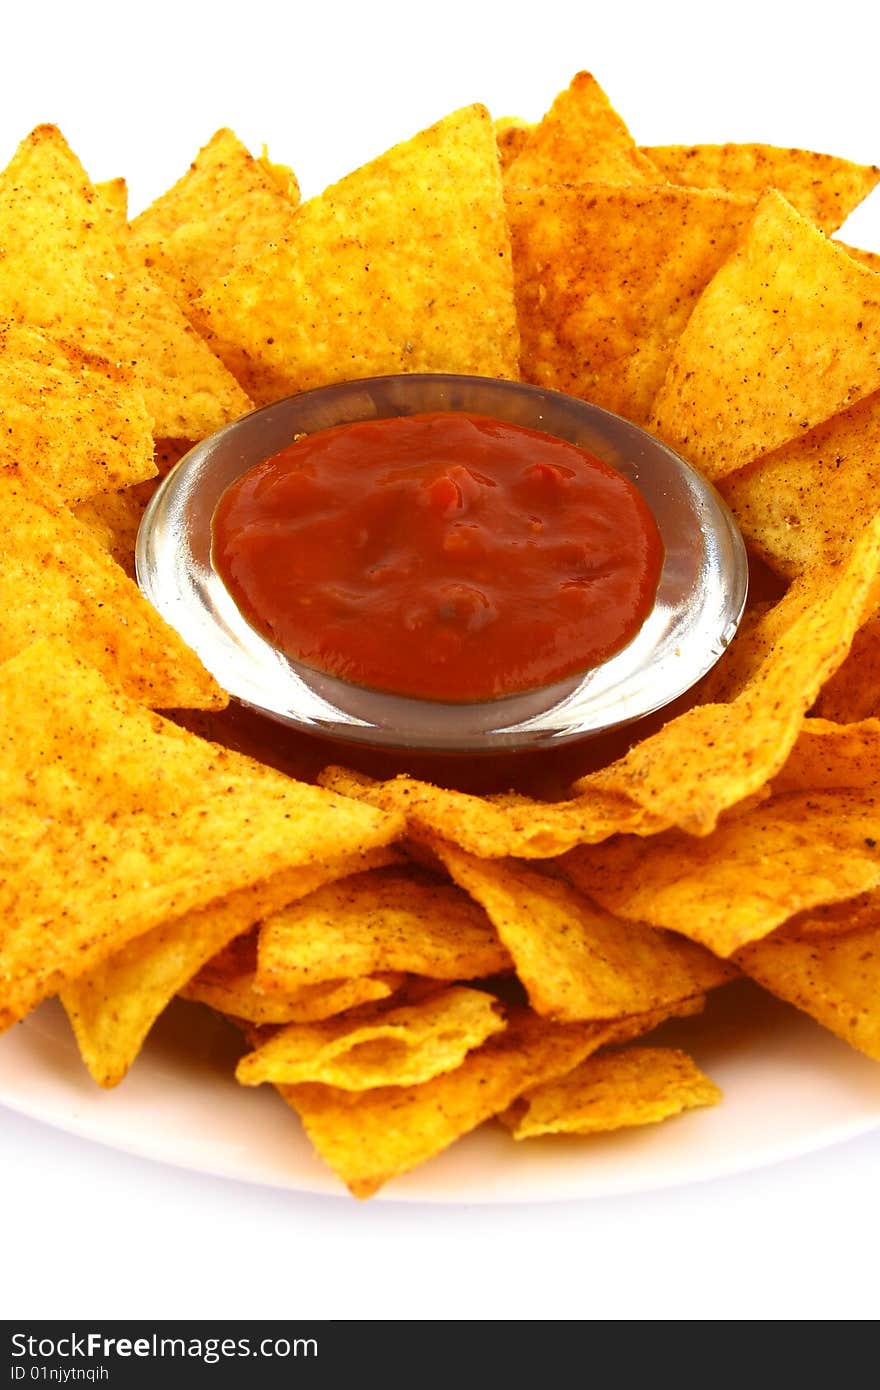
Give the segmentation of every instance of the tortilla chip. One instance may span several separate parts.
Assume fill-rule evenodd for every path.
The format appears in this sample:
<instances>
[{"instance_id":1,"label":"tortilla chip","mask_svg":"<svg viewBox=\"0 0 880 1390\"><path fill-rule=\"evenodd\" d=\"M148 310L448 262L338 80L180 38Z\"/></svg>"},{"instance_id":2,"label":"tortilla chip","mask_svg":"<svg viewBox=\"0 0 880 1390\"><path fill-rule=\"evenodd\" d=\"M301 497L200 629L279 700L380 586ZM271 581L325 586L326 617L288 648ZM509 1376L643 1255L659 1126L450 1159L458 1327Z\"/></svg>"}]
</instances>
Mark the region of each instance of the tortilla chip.
<instances>
[{"instance_id":1,"label":"tortilla chip","mask_svg":"<svg viewBox=\"0 0 880 1390\"><path fill-rule=\"evenodd\" d=\"M255 988L255 972L222 981L206 979L202 973L180 991L183 998L204 1004L227 1015L257 1026L315 1023L385 999L398 992L405 981L406 976L392 973L329 981L285 994L261 995Z\"/></svg>"},{"instance_id":2,"label":"tortilla chip","mask_svg":"<svg viewBox=\"0 0 880 1390\"><path fill-rule=\"evenodd\" d=\"M853 928L847 931L843 925L849 904L842 904L834 932L817 932L815 920L807 914L738 953L736 959L742 969L765 988L804 1011L851 1046L880 1061L880 895L873 894L870 909L852 912Z\"/></svg>"},{"instance_id":3,"label":"tortilla chip","mask_svg":"<svg viewBox=\"0 0 880 1390\"><path fill-rule=\"evenodd\" d=\"M880 279L827 239L774 190L762 197L746 238L705 289L682 334L654 406L651 428L714 481L798 437L880 387Z\"/></svg>"},{"instance_id":4,"label":"tortilla chip","mask_svg":"<svg viewBox=\"0 0 880 1390\"><path fill-rule=\"evenodd\" d=\"M845 243L835 240L835 244L841 247L854 259L861 264L871 269L876 272L880 272L880 253L865 250L853 247Z\"/></svg>"},{"instance_id":5,"label":"tortilla chip","mask_svg":"<svg viewBox=\"0 0 880 1390\"><path fill-rule=\"evenodd\" d=\"M776 572L791 579L810 566L833 563L844 558L875 505L880 487L880 391L876 391L816 427L720 481L720 488L749 544Z\"/></svg>"},{"instance_id":6,"label":"tortilla chip","mask_svg":"<svg viewBox=\"0 0 880 1390\"><path fill-rule=\"evenodd\" d=\"M680 336L700 295L735 246L752 216L753 203L724 194L666 187L616 187L593 184L579 188L520 189L508 186L507 205L511 227L517 309L522 341L521 368L525 380L595 402L642 425L646 422Z\"/></svg>"},{"instance_id":7,"label":"tortilla chip","mask_svg":"<svg viewBox=\"0 0 880 1390\"><path fill-rule=\"evenodd\" d=\"M88 499L72 509L76 520L87 529L101 547L132 581L136 580L135 549L138 532L145 511L156 490L157 480L151 480L114 492L108 492Z\"/></svg>"},{"instance_id":8,"label":"tortilla chip","mask_svg":"<svg viewBox=\"0 0 880 1390\"><path fill-rule=\"evenodd\" d=\"M592 75L583 71L576 74L569 87L558 95L542 121L531 130L518 155L508 166L506 178L510 185L531 187L558 184L574 185L593 182L659 184L666 183L665 176L636 145L622 119L612 107L604 91Z\"/></svg>"},{"instance_id":9,"label":"tortilla chip","mask_svg":"<svg viewBox=\"0 0 880 1390\"><path fill-rule=\"evenodd\" d=\"M104 209L118 220L120 224L127 223L128 217L128 188L125 178L119 177L109 180L95 183L94 188Z\"/></svg>"},{"instance_id":10,"label":"tortilla chip","mask_svg":"<svg viewBox=\"0 0 880 1390\"><path fill-rule=\"evenodd\" d=\"M0 848L0 1027L8 1026L37 1003L163 922L193 912L285 869L304 866L389 843L400 831L399 821L353 802L289 779L243 757L203 741L131 701L60 642L40 642L0 667L0 794L4 807L4 836Z\"/></svg>"},{"instance_id":11,"label":"tortilla chip","mask_svg":"<svg viewBox=\"0 0 880 1390\"><path fill-rule=\"evenodd\" d=\"M786 149L768 145L727 143L722 145L668 146L644 147L643 152L671 183L706 189L720 189L757 198L768 188L775 188L803 215L830 236L880 181L880 169L874 166L863 166L835 156L797 149Z\"/></svg>"},{"instance_id":12,"label":"tortilla chip","mask_svg":"<svg viewBox=\"0 0 880 1390\"><path fill-rule=\"evenodd\" d=\"M765 937L796 914L880 888L880 804L875 795L880 776L880 722L868 720L864 726L836 726L820 720L806 720L797 746L765 802L725 818L713 834L699 841L674 830L647 841L624 837L603 846L573 850L559 864L575 884L610 911L630 919L681 932L724 958Z\"/></svg>"},{"instance_id":13,"label":"tortilla chip","mask_svg":"<svg viewBox=\"0 0 880 1390\"><path fill-rule=\"evenodd\" d=\"M486 108L470 105L361 168L301 207L287 240L210 287L198 305L217 351L259 403L331 382L384 373L442 371L516 378L519 346L515 315L509 241L493 127Z\"/></svg>"},{"instance_id":14,"label":"tortilla chip","mask_svg":"<svg viewBox=\"0 0 880 1390\"><path fill-rule=\"evenodd\" d=\"M844 724L880 716L880 619L876 618L864 625L856 635L847 658L823 688L814 707L814 712L825 719Z\"/></svg>"},{"instance_id":15,"label":"tortilla chip","mask_svg":"<svg viewBox=\"0 0 880 1390\"><path fill-rule=\"evenodd\" d=\"M360 1013L357 1019L338 1019L319 1024L294 1024L283 1028L237 1064L236 1077L244 1085L317 1082L355 1093L384 1086L416 1086L459 1067L468 1053L506 1026L496 1000L486 993L464 987L452 987L433 994L418 1003L387 1010L376 1009Z\"/></svg>"},{"instance_id":16,"label":"tortilla chip","mask_svg":"<svg viewBox=\"0 0 880 1390\"><path fill-rule=\"evenodd\" d=\"M387 869L346 879L267 919L260 931L257 977L258 987L267 993L286 992L339 977L360 976L386 971L400 971L444 981L480 978L510 968L511 960L486 916L465 893L413 867Z\"/></svg>"},{"instance_id":17,"label":"tortilla chip","mask_svg":"<svg viewBox=\"0 0 880 1390\"><path fill-rule=\"evenodd\" d=\"M110 1088L122 1080L140 1050L151 1027L173 998L231 939L243 933L268 914L336 878L356 871L363 861L383 851L368 851L365 856L350 856L323 864L284 870L265 881L234 892L205 908L171 920L136 938L121 951L105 959L97 968L80 976L62 988L61 999L72 1026L83 1061L98 1084Z\"/></svg>"},{"instance_id":18,"label":"tortilla chip","mask_svg":"<svg viewBox=\"0 0 880 1390\"><path fill-rule=\"evenodd\" d=\"M67 346L40 329L10 322L0 328L0 450L26 472L34 475L59 503L71 504L98 493L147 480L157 473L153 462L152 423L140 391L132 385L130 375L104 359Z\"/></svg>"},{"instance_id":19,"label":"tortilla chip","mask_svg":"<svg viewBox=\"0 0 880 1390\"><path fill-rule=\"evenodd\" d=\"M162 618L84 526L66 511L56 510L32 479L22 480L16 468L0 466L0 533L4 538L4 562L0 569L0 661L6 661L40 637L60 637L133 698L153 707L224 707L228 698L178 635Z\"/></svg>"},{"instance_id":20,"label":"tortilla chip","mask_svg":"<svg viewBox=\"0 0 880 1390\"><path fill-rule=\"evenodd\" d=\"M289 195L296 182L287 180L288 191L283 191L277 179L249 152L230 128L220 129L199 152L185 175L131 222L132 243L148 258L159 253L172 259L199 292L215 280L230 273L234 268L260 254L268 245L282 240L290 231L298 201Z\"/></svg>"},{"instance_id":21,"label":"tortilla chip","mask_svg":"<svg viewBox=\"0 0 880 1390\"><path fill-rule=\"evenodd\" d=\"M261 153L258 159L258 163L266 175L271 178L280 190L294 205L298 205L301 199L299 183L292 169L287 165L270 159L267 145L263 144Z\"/></svg>"},{"instance_id":22,"label":"tortilla chip","mask_svg":"<svg viewBox=\"0 0 880 1390\"><path fill-rule=\"evenodd\" d=\"M388 1180L424 1162L510 1104L523 1090L572 1069L595 1049L616 1037L616 1023L555 1025L520 1008L510 1012L506 1029L469 1054L458 1068L416 1087L385 1087L358 1093L316 1084L278 1087L283 1098L297 1111L316 1150L359 1199L371 1196Z\"/></svg>"},{"instance_id":23,"label":"tortilla chip","mask_svg":"<svg viewBox=\"0 0 880 1390\"><path fill-rule=\"evenodd\" d=\"M455 847L434 839L432 847L455 881L482 905L510 953L534 1011L557 1022L576 1022L615 1018L665 1008L705 992L733 978L730 969L691 942L621 920L604 912L569 884L542 875L513 860L487 861L470 856Z\"/></svg>"},{"instance_id":24,"label":"tortilla chip","mask_svg":"<svg viewBox=\"0 0 880 1390\"><path fill-rule=\"evenodd\" d=\"M880 514L864 531L845 562L805 574L757 627L756 647L767 651L730 703L697 706L669 722L661 730L635 746L623 759L576 782L574 789L586 797L595 792L629 798L668 825L676 825L696 836L711 833L724 811L760 791L782 768L800 731L802 719L825 682L844 661L854 635L876 603L875 588L880 561Z\"/></svg>"},{"instance_id":25,"label":"tortilla chip","mask_svg":"<svg viewBox=\"0 0 880 1390\"><path fill-rule=\"evenodd\" d=\"M379 783L347 769L332 767L321 772L318 782L338 793L362 799L375 806L405 814L410 833L431 832L479 857L496 858L514 855L524 858L550 858L578 843L596 843L616 833L650 834L665 828L665 822L623 796L591 791L579 799L561 802L542 802L523 796L493 800L439 787L403 775Z\"/></svg>"},{"instance_id":26,"label":"tortilla chip","mask_svg":"<svg viewBox=\"0 0 880 1390\"><path fill-rule=\"evenodd\" d=\"M517 1141L554 1133L585 1135L657 1123L691 1108L718 1104L722 1093L685 1053L675 1049L642 1047L600 1053L588 1058L571 1072L527 1092L499 1117Z\"/></svg>"},{"instance_id":27,"label":"tortilla chip","mask_svg":"<svg viewBox=\"0 0 880 1390\"><path fill-rule=\"evenodd\" d=\"M502 117L494 119L494 127L500 165L503 174L511 163L521 151L534 126L518 117Z\"/></svg>"},{"instance_id":28,"label":"tortilla chip","mask_svg":"<svg viewBox=\"0 0 880 1390\"><path fill-rule=\"evenodd\" d=\"M0 242L5 252L0 264L0 298L5 314L54 331L67 342L129 367L160 435L201 438L250 409L250 402L223 366L187 322L178 308L143 270L114 216L106 212L81 166L56 127L40 125L21 145L0 179Z\"/></svg>"}]
</instances>

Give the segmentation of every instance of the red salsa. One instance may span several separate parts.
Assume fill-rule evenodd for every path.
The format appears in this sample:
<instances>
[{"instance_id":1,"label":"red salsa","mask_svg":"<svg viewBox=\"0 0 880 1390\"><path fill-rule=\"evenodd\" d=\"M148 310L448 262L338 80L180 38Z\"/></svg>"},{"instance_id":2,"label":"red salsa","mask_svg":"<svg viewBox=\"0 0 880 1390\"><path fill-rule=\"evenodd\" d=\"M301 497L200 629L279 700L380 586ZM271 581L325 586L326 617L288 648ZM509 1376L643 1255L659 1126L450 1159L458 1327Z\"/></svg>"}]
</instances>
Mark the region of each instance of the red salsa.
<instances>
[{"instance_id":1,"label":"red salsa","mask_svg":"<svg viewBox=\"0 0 880 1390\"><path fill-rule=\"evenodd\" d=\"M362 686L404 695L456 702L492 699L547 685L584 672L611 657L637 633L653 604L664 555L656 524L639 491L611 467L576 445L522 426L464 413L438 413L346 424L303 437L240 477L220 499L213 522L213 563L247 620L289 656L317 670Z\"/></svg>"}]
</instances>

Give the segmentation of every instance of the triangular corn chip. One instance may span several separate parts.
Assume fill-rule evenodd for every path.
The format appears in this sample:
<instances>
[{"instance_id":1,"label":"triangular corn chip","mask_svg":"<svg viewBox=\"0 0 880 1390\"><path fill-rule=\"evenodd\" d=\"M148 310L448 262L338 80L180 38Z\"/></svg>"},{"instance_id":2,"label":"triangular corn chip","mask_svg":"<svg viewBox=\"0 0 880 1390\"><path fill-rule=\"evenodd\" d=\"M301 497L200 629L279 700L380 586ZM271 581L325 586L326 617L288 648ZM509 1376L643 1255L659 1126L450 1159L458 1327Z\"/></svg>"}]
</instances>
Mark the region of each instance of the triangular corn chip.
<instances>
[{"instance_id":1,"label":"triangular corn chip","mask_svg":"<svg viewBox=\"0 0 880 1390\"><path fill-rule=\"evenodd\" d=\"M874 618L856 634L849 655L832 678L825 684L814 707L814 712L826 719L839 723L848 723L880 716L880 619Z\"/></svg>"},{"instance_id":2,"label":"triangular corn chip","mask_svg":"<svg viewBox=\"0 0 880 1390\"><path fill-rule=\"evenodd\" d=\"M120 224L128 223L128 188L125 178L118 177L110 180L95 183L94 188L106 212L117 218Z\"/></svg>"},{"instance_id":3,"label":"triangular corn chip","mask_svg":"<svg viewBox=\"0 0 880 1390\"><path fill-rule=\"evenodd\" d=\"M725 194L664 187L590 185L578 188L507 189L507 206L511 229L518 317L522 342L521 371L526 380L592 401L643 425L647 420L676 344L701 293L736 244L752 214L754 203Z\"/></svg>"},{"instance_id":4,"label":"triangular corn chip","mask_svg":"<svg viewBox=\"0 0 880 1390\"><path fill-rule=\"evenodd\" d=\"M421 1084L460 1066L468 1052L505 1027L497 1001L487 993L457 985L434 993L419 1002L385 1010L361 1011L356 1019L336 1019L322 1023L288 1025L239 1062L235 1076L244 1085L316 1082L358 1092L382 1086L408 1086Z\"/></svg>"},{"instance_id":5,"label":"triangular corn chip","mask_svg":"<svg viewBox=\"0 0 880 1390\"><path fill-rule=\"evenodd\" d=\"M866 911L858 902L852 913L852 927L847 927L848 902L839 905L834 931L817 931L810 913L802 915L769 936L739 952L736 958L742 969L765 988L804 1011L841 1038L874 1059L880 1060L880 895L874 894Z\"/></svg>"},{"instance_id":6,"label":"triangular corn chip","mask_svg":"<svg viewBox=\"0 0 880 1390\"><path fill-rule=\"evenodd\" d=\"M594 77L589 72L579 72L566 90L560 93L540 123L531 130L516 158L508 166L506 177L511 186L540 186L552 184L579 184L592 182L662 184L666 177L636 145L625 124Z\"/></svg>"},{"instance_id":7,"label":"triangular corn chip","mask_svg":"<svg viewBox=\"0 0 880 1390\"><path fill-rule=\"evenodd\" d=\"M103 1086L113 1087L125 1076L157 1017L202 967L233 938L285 904L315 891L322 884L355 871L382 850L320 864L285 870L262 882L232 893L212 905L162 924L131 941L126 947L65 986L61 994L82 1058L94 1079Z\"/></svg>"},{"instance_id":8,"label":"triangular corn chip","mask_svg":"<svg viewBox=\"0 0 880 1390\"><path fill-rule=\"evenodd\" d=\"M494 119L494 128L501 168L504 173L521 151L534 126L518 117L503 117Z\"/></svg>"},{"instance_id":9,"label":"triangular corn chip","mask_svg":"<svg viewBox=\"0 0 880 1390\"><path fill-rule=\"evenodd\" d=\"M473 979L510 968L511 960L483 911L462 891L411 866L361 874L332 885L284 911L269 916L260 929L257 976L258 987L269 995L336 978L399 971L446 980Z\"/></svg>"},{"instance_id":10,"label":"triangular corn chip","mask_svg":"<svg viewBox=\"0 0 880 1390\"><path fill-rule=\"evenodd\" d=\"M486 861L435 839L431 846L457 883L472 895L485 910L510 953L534 1011L562 1023L613 1018L667 1008L689 998L700 995L732 978L730 969L691 942L616 918L601 909L569 884L552 879L512 860Z\"/></svg>"},{"instance_id":11,"label":"triangular corn chip","mask_svg":"<svg viewBox=\"0 0 880 1390\"><path fill-rule=\"evenodd\" d=\"M706 189L722 189L730 192L758 197L768 188L775 188L801 213L827 234L836 230L880 180L880 168L853 163L832 155L760 144L727 143L718 145L668 146L645 147L642 151L671 183Z\"/></svg>"},{"instance_id":12,"label":"triangular corn chip","mask_svg":"<svg viewBox=\"0 0 880 1390\"><path fill-rule=\"evenodd\" d=\"M806 573L763 621L765 635L756 637L757 648L770 647L730 703L697 706L669 722L660 731L637 744L623 759L580 780L574 787L584 798L595 793L629 798L661 821L699 835L711 832L723 811L760 791L782 767L800 731L802 719L825 682L844 661L855 633L875 607L880 551L880 513L857 540L845 562Z\"/></svg>"},{"instance_id":13,"label":"triangular corn chip","mask_svg":"<svg viewBox=\"0 0 880 1390\"><path fill-rule=\"evenodd\" d=\"M555 1025L521 1008L510 1013L507 1029L467 1056L461 1066L417 1087L385 1087L358 1094L316 1084L278 1087L284 1099L299 1113L308 1135L318 1152L357 1197L367 1198L391 1178L421 1164L507 1106L525 1089L572 1069L590 1053L616 1036L616 1023Z\"/></svg>"},{"instance_id":14,"label":"triangular corn chip","mask_svg":"<svg viewBox=\"0 0 880 1390\"><path fill-rule=\"evenodd\" d=\"M59 502L70 505L88 497L155 477L151 421L141 392L132 384L131 375L106 360L65 345L44 331L17 322L0 326L0 450L24 471L33 474Z\"/></svg>"},{"instance_id":15,"label":"triangular corn chip","mask_svg":"<svg viewBox=\"0 0 880 1390\"><path fill-rule=\"evenodd\" d=\"M66 341L128 367L143 394L159 435L201 438L250 408L247 397L172 301L143 270L115 218L106 211L78 161L55 126L39 126L24 140L0 179L0 242L5 252L0 264L0 312L53 330Z\"/></svg>"},{"instance_id":16,"label":"triangular corn chip","mask_svg":"<svg viewBox=\"0 0 880 1390\"><path fill-rule=\"evenodd\" d=\"M222 708L227 698L176 632L164 621L86 527L66 511L56 509L31 478L23 481L16 468L0 466L0 533L3 537L4 560L0 570L0 661L8 660L41 636L62 638L132 697L156 708L193 707Z\"/></svg>"},{"instance_id":17,"label":"triangular corn chip","mask_svg":"<svg viewBox=\"0 0 880 1390\"><path fill-rule=\"evenodd\" d=\"M848 409L831 417L807 433L721 480L720 488L751 547L779 573L791 579L808 567L836 562L844 557L867 516L874 510L880 487L880 391L876 391Z\"/></svg>"},{"instance_id":18,"label":"triangular corn chip","mask_svg":"<svg viewBox=\"0 0 880 1390\"><path fill-rule=\"evenodd\" d=\"M4 835L0 850L0 1027L8 1026L46 996L122 949L131 940L170 919L192 912L287 868L299 867L388 843L400 830L395 818L282 776L237 754L206 743L129 700L59 642L40 642L0 667L0 796L4 809Z\"/></svg>"},{"instance_id":19,"label":"triangular corn chip","mask_svg":"<svg viewBox=\"0 0 880 1390\"><path fill-rule=\"evenodd\" d=\"M880 278L831 242L774 190L762 197L742 245L719 270L702 295L676 347L669 370L654 405L651 428L714 481L798 437L880 387Z\"/></svg>"},{"instance_id":20,"label":"triangular corn chip","mask_svg":"<svg viewBox=\"0 0 880 1390\"><path fill-rule=\"evenodd\" d=\"M135 549L138 532L146 508L155 492L158 480L151 480L113 492L103 493L90 498L72 508L75 518L132 581L136 578Z\"/></svg>"},{"instance_id":21,"label":"triangular corn chip","mask_svg":"<svg viewBox=\"0 0 880 1390\"><path fill-rule=\"evenodd\" d=\"M186 174L130 223L133 243L147 259L158 251L177 265L198 291L287 236L298 204L229 128L223 128L199 151Z\"/></svg>"},{"instance_id":22,"label":"triangular corn chip","mask_svg":"<svg viewBox=\"0 0 880 1390\"><path fill-rule=\"evenodd\" d=\"M353 173L301 207L287 240L210 287L197 306L217 351L257 401L264 402L313 386L380 373L442 371L515 378L518 371L518 346L508 234L494 134L487 110L473 105L451 115Z\"/></svg>"},{"instance_id":23,"label":"triangular corn chip","mask_svg":"<svg viewBox=\"0 0 880 1390\"><path fill-rule=\"evenodd\" d=\"M527 1092L499 1117L517 1141L553 1133L585 1135L660 1122L690 1108L718 1104L722 1093L697 1067L690 1057L677 1049L640 1047L602 1052L590 1057L569 1073Z\"/></svg>"}]
</instances>

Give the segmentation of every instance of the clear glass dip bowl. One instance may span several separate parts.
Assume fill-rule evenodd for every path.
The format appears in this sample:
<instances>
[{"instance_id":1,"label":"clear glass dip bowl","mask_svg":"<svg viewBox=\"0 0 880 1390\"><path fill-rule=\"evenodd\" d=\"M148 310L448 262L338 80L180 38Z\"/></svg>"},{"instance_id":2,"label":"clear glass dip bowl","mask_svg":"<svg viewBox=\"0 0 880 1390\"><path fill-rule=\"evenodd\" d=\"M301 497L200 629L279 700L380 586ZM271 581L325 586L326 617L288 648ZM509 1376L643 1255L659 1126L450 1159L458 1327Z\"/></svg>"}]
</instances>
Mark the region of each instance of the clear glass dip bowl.
<instances>
[{"instance_id":1,"label":"clear glass dip bowl","mask_svg":"<svg viewBox=\"0 0 880 1390\"><path fill-rule=\"evenodd\" d=\"M735 633L747 598L748 568L744 545L729 511L712 486L662 443L632 424L592 404L549 390L509 381L438 373L378 377L315 389L274 403L239 419L193 448L161 483L142 520L136 551L137 577L144 594L233 698L286 725L326 737L379 747L440 752L508 752L545 747L604 733L652 713L685 693L716 663ZM666 552L654 607L632 641L603 665L553 686L480 703L451 703L403 697L365 689L314 670L284 655L251 626L238 609L211 561L211 520L222 493L241 474L289 444L295 436L354 421L440 411L462 411L493 417L549 433L584 447L610 464L640 489L655 517Z\"/></svg>"}]
</instances>

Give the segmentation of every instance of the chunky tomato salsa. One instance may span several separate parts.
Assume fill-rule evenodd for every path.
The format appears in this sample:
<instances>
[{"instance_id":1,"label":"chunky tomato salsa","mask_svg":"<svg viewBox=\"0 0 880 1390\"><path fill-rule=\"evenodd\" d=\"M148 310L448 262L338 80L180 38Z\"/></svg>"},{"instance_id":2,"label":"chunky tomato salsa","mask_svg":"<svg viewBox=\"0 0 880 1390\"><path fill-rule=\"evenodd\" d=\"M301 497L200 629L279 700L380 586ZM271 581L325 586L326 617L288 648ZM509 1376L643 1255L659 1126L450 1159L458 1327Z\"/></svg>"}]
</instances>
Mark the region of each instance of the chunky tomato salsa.
<instances>
[{"instance_id":1,"label":"chunky tomato salsa","mask_svg":"<svg viewBox=\"0 0 880 1390\"><path fill-rule=\"evenodd\" d=\"M303 437L241 476L220 499L213 525L213 563L246 618L291 658L351 683L402 695L457 702L498 698L572 677L605 661L635 635L652 607L662 564L662 546L654 519L637 489L608 465L577 445L518 425L462 413L436 413L342 425Z\"/></svg>"}]
</instances>

